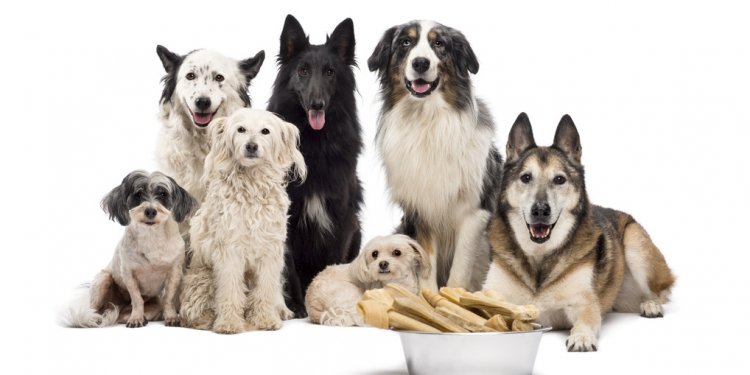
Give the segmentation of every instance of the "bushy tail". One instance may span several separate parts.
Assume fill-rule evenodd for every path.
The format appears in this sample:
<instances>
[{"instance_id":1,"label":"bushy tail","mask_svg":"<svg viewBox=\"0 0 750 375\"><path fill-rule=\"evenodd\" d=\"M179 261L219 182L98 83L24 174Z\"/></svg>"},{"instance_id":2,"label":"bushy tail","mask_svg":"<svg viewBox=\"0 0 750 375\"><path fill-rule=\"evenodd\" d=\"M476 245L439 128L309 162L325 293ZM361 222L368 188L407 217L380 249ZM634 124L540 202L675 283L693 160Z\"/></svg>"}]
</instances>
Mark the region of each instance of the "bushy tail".
<instances>
[{"instance_id":1,"label":"bushy tail","mask_svg":"<svg viewBox=\"0 0 750 375\"><path fill-rule=\"evenodd\" d=\"M78 328L97 328L116 325L119 313L119 307L112 304L110 309L106 309L102 315L90 307L90 288L87 284L77 290L77 295L71 303L63 309L60 315L60 324L67 327Z\"/></svg>"}]
</instances>

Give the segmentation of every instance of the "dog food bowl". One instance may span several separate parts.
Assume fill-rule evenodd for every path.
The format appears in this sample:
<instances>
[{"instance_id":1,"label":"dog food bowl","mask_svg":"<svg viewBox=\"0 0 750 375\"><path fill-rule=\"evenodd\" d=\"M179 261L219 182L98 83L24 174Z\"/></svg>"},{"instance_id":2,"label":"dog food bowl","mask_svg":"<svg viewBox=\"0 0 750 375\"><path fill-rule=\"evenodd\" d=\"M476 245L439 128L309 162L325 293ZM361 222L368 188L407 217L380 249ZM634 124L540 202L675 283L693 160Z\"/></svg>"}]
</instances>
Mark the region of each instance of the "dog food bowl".
<instances>
[{"instance_id":1,"label":"dog food bowl","mask_svg":"<svg viewBox=\"0 0 750 375\"><path fill-rule=\"evenodd\" d=\"M535 324L535 330L527 332L459 333L427 333L404 331L399 331L408 369L410 375L479 375L531 374L543 332L549 331L551 328Z\"/></svg>"}]
</instances>

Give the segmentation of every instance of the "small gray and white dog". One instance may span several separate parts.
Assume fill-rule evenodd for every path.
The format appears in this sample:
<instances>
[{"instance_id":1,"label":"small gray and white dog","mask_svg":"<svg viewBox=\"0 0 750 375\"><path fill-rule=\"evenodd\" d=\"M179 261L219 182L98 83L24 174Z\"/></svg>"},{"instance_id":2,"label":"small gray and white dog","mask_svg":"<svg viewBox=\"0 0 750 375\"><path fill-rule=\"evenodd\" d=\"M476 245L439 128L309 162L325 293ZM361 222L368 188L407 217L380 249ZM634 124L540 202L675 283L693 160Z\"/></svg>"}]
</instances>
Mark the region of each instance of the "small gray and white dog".
<instances>
[{"instance_id":1,"label":"small gray and white dog","mask_svg":"<svg viewBox=\"0 0 750 375\"><path fill-rule=\"evenodd\" d=\"M180 282L185 255L185 243L178 229L178 224L187 218L198 204L193 197L170 177L158 172L134 171L127 175L119 186L115 187L101 202L102 208L114 220L125 226L126 230L116 249L112 260L108 266L97 275L91 284L87 298L70 307L64 323L72 327L100 327L124 322L129 328L145 326L149 320L158 319L163 314L166 326L180 325L176 308L176 292Z\"/></svg>"}]
</instances>

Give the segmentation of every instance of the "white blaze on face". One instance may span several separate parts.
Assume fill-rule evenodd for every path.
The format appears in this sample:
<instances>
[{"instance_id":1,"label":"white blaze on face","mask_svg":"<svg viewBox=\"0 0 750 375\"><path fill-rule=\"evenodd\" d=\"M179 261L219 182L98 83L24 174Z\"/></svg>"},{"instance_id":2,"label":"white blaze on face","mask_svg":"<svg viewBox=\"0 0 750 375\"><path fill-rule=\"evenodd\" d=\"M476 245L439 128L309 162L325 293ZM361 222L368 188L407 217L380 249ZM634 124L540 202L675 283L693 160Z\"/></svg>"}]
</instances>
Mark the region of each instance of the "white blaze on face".
<instances>
[{"instance_id":1,"label":"white blaze on face","mask_svg":"<svg viewBox=\"0 0 750 375\"><path fill-rule=\"evenodd\" d=\"M420 79L429 82L435 81L438 77L438 67L439 59L432 48L428 39L429 32L438 24L431 21L419 21L420 29L418 39L415 46L410 51L407 57L407 65L405 71L406 80L413 81ZM413 63L415 58L426 58L429 62L429 68L424 73L420 73L414 70ZM412 83L414 90L420 92L420 86ZM429 90L429 85L423 84L427 87L423 91Z\"/></svg>"}]
</instances>

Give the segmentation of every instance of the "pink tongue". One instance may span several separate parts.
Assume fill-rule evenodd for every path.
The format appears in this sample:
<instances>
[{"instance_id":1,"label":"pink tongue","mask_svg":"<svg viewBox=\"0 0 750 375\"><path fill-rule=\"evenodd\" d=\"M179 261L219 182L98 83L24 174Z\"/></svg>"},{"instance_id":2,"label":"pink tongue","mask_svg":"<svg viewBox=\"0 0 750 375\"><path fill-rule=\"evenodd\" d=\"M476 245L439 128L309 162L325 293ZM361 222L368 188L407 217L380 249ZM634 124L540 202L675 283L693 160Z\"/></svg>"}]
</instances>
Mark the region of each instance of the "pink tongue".
<instances>
[{"instance_id":1,"label":"pink tongue","mask_svg":"<svg viewBox=\"0 0 750 375\"><path fill-rule=\"evenodd\" d=\"M314 130L320 130L324 127L325 123L325 111L308 110L308 116L309 122L311 126Z\"/></svg>"},{"instance_id":2,"label":"pink tongue","mask_svg":"<svg viewBox=\"0 0 750 375\"><path fill-rule=\"evenodd\" d=\"M430 83L422 82L418 82L414 81L416 82L412 82L412 88L415 92L420 94L423 93L427 92L430 88Z\"/></svg>"},{"instance_id":3,"label":"pink tongue","mask_svg":"<svg viewBox=\"0 0 750 375\"><path fill-rule=\"evenodd\" d=\"M202 114L198 113L194 113L193 115L194 121L196 124L201 125L206 125L210 122L212 118L212 114L210 113Z\"/></svg>"}]
</instances>

